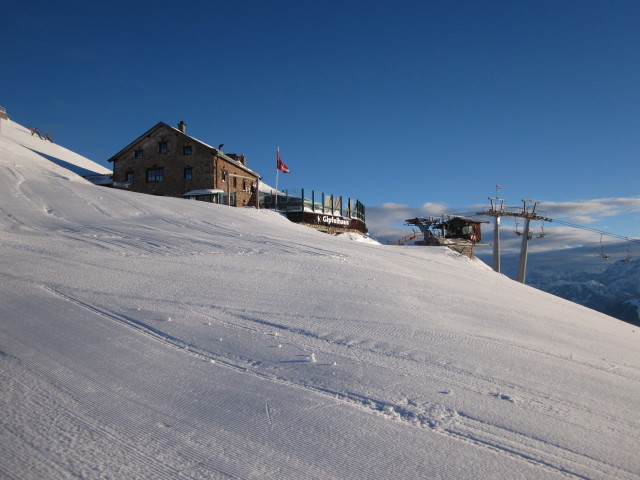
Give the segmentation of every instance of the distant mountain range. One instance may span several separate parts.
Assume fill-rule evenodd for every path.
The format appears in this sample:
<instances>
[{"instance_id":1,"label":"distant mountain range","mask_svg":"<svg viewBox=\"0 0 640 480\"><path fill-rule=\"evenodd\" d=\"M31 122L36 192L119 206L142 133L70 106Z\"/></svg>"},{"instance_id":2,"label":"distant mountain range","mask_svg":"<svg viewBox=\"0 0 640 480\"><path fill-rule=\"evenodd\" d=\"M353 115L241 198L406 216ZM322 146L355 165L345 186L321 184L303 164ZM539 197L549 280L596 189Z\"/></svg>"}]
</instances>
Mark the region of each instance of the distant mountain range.
<instances>
[{"instance_id":1,"label":"distant mountain range","mask_svg":"<svg viewBox=\"0 0 640 480\"><path fill-rule=\"evenodd\" d=\"M569 273L565 275L560 272L554 272L548 275L537 272L531 276L528 283L536 288L604 313L628 322L640 325L640 260L633 260L626 262L619 260L612 264L602 273L585 272Z\"/></svg>"},{"instance_id":2,"label":"distant mountain range","mask_svg":"<svg viewBox=\"0 0 640 480\"><path fill-rule=\"evenodd\" d=\"M552 252L541 252L530 255L527 268L526 283L533 287L636 325L640 325L640 259L603 260L599 255L594 255L592 249L583 249L578 248ZM512 278L516 276L518 256L511 254L501 257L502 273ZM491 256L484 252L477 256L491 266Z\"/></svg>"}]
</instances>

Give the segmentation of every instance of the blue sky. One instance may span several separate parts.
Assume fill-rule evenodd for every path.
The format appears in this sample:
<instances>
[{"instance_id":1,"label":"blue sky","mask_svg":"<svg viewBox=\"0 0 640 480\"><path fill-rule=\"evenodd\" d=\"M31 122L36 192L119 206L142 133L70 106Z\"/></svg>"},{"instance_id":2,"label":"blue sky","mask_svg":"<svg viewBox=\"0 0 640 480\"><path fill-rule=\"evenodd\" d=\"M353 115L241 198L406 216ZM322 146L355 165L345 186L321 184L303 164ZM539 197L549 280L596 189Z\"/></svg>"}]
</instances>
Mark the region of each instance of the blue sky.
<instances>
[{"instance_id":1,"label":"blue sky","mask_svg":"<svg viewBox=\"0 0 640 480\"><path fill-rule=\"evenodd\" d=\"M56 142L101 164L158 121L174 124L185 120L189 134L212 145L225 144L224 151L247 154L249 166L263 175L265 182L275 184L275 147L293 173L280 176L280 187L315 189L358 198L366 205L371 231L385 239L408 232L402 221L410 216L469 211L487 202L498 184L509 205L519 205L521 199L535 199L549 215L626 236L640 237L640 192L638 188L638 159L640 155L640 3L634 0L438 1L262 1L102 2L38 1L4 4L0 24L3 37L0 101L14 121L50 133ZM548 245L568 246L600 240L582 231L561 231Z\"/></svg>"}]
</instances>

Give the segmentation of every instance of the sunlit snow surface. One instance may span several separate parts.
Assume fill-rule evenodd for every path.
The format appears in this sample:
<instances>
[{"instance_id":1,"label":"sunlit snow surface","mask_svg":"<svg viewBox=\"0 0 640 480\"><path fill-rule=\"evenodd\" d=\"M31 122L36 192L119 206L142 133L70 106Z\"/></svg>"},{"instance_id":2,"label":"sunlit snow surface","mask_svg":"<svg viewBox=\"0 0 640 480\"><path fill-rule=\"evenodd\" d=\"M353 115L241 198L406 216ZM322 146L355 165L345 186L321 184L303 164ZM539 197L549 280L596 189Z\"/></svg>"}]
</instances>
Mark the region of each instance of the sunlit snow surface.
<instances>
[{"instance_id":1,"label":"sunlit snow surface","mask_svg":"<svg viewBox=\"0 0 640 480\"><path fill-rule=\"evenodd\" d=\"M217 478L270 479L555 478L640 479L640 401L640 329L514 282L478 263L443 249L376 245L349 237L332 237L292 223L273 212L234 208L172 198L156 197L94 186L65 167L65 162L98 171L101 167L58 146L32 137L27 129L3 119L0 134L0 477L26 479L102 478L195 479Z\"/></svg>"}]
</instances>

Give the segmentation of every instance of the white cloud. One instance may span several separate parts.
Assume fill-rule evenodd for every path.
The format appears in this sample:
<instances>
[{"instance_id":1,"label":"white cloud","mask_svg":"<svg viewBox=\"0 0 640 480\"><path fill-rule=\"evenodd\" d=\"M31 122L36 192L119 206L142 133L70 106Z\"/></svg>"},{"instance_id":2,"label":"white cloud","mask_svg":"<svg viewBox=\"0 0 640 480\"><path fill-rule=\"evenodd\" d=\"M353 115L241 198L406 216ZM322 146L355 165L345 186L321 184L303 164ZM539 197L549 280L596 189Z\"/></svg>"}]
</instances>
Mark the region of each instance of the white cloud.
<instances>
[{"instance_id":1,"label":"white cloud","mask_svg":"<svg viewBox=\"0 0 640 480\"><path fill-rule=\"evenodd\" d=\"M589 224L593 223L597 221L594 217L582 215L578 216L570 217L569 220L571 223L582 224Z\"/></svg>"},{"instance_id":2,"label":"white cloud","mask_svg":"<svg viewBox=\"0 0 640 480\"><path fill-rule=\"evenodd\" d=\"M584 200L565 202L544 202L541 206L549 217L585 216L590 216L594 215L603 216L610 216L637 211L640 211L640 197L628 197L626 198L611 198Z\"/></svg>"},{"instance_id":3,"label":"white cloud","mask_svg":"<svg viewBox=\"0 0 640 480\"><path fill-rule=\"evenodd\" d=\"M420 208L421 211L426 212L427 215L442 215L443 213L447 213L447 211L450 207L445 203L439 203L425 202Z\"/></svg>"}]
</instances>

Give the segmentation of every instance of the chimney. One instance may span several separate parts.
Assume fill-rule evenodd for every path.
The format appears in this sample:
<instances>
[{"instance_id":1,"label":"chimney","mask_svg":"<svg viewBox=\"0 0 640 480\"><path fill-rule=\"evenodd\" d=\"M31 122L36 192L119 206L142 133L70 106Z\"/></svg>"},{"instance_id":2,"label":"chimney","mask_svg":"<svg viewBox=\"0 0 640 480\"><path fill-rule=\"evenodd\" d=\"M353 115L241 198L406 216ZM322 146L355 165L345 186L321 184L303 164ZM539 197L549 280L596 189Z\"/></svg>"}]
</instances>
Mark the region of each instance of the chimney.
<instances>
[{"instance_id":1,"label":"chimney","mask_svg":"<svg viewBox=\"0 0 640 480\"><path fill-rule=\"evenodd\" d=\"M246 166L246 155L242 154L243 155L239 155L238 159L242 165Z\"/></svg>"},{"instance_id":2,"label":"chimney","mask_svg":"<svg viewBox=\"0 0 640 480\"><path fill-rule=\"evenodd\" d=\"M182 121L181 120L178 124L178 129L179 129L181 133L186 134L186 124Z\"/></svg>"}]
</instances>

